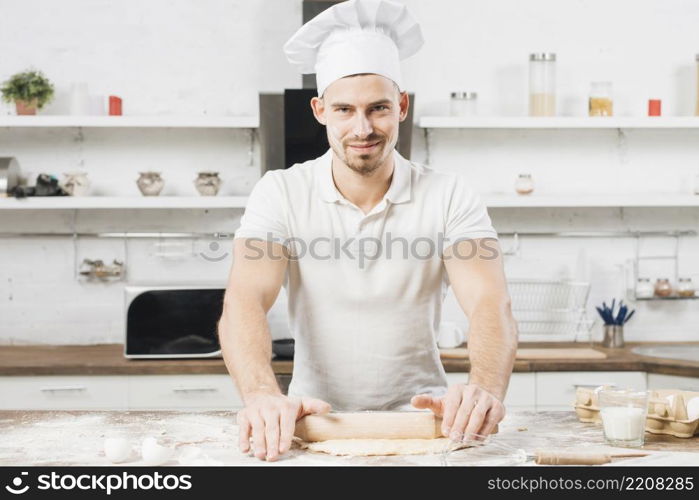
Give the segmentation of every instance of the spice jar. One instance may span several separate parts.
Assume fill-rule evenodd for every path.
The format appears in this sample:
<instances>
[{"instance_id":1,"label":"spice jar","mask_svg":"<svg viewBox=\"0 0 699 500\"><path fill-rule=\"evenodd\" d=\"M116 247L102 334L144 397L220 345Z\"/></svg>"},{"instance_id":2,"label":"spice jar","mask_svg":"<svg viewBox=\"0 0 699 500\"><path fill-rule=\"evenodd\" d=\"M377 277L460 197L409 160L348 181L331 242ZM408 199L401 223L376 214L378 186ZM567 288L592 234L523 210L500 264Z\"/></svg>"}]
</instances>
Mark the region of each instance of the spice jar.
<instances>
[{"instance_id":1,"label":"spice jar","mask_svg":"<svg viewBox=\"0 0 699 500\"><path fill-rule=\"evenodd\" d=\"M691 278L679 278L678 282L677 291L678 296L683 297L693 297L695 294L695 289L693 284Z\"/></svg>"},{"instance_id":2,"label":"spice jar","mask_svg":"<svg viewBox=\"0 0 699 500\"><path fill-rule=\"evenodd\" d=\"M645 299L654 297L655 290L649 278L638 278L635 289L636 298Z\"/></svg>"},{"instance_id":3,"label":"spice jar","mask_svg":"<svg viewBox=\"0 0 699 500\"><path fill-rule=\"evenodd\" d=\"M656 282L654 290L655 296L660 297L667 297L671 295L673 290L668 279L666 278L659 278Z\"/></svg>"},{"instance_id":4,"label":"spice jar","mask_svg":"<svg viewBox=\"0 0 699 500\"><path fill-rule=\"evenodd\" d=\"M611 82L592 82L589 98L589 116L613 116L612 86Z\"/></svg>"},{"instance_id":5,"label":"spice jar","mask_svg":"<svg viewBox=\"0 0 699 500\"><path fill-rule=\"evenodd\" d=\"M657 116L661 116L662 102L660 99L649 99L648 104L648 116L650 117Z\"/></svg>"},{"instance_id":6,"label":"spice jar","mask_svg":"<svg viewBox=\"0 0 699 500\"><path fill-rule=\"evenodd\" d=\"M473 116L477 115L477 92L462 92L452 92L450 102L450 115L460 117Z\"/></svg>"},{"instance_id":7,"label":"spice jar","mask_svg":"<svg viewBox=\"0 0 699 500\"><path fill-rule=\"evenodd\" d=\"M534 189L534 185L533 180L531 174L519 174L519 175L515 182L515 189L518 194L522 195L526 195L532 193Z\"/></svg>"},{"instance_id":8,"label":"spice jar","mask_svg":"<svg viewBox=\"0 0 699 500\"><path fill-rule=\"evenodd\" d=\"M556 112L555 79L555 70L556 54L552 53L534 53L530 55L529 70L529 116L555 116Z\"/></svg>"}]
</instances>

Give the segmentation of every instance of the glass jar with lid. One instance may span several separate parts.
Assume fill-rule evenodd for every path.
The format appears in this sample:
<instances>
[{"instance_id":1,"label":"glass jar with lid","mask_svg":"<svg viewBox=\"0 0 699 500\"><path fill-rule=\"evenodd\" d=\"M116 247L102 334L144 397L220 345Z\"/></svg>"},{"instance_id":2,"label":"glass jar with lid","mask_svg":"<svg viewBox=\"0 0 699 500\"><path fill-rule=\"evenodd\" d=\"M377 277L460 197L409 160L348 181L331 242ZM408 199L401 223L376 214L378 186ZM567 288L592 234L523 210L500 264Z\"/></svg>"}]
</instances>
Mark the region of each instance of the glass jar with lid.
<instances>
[{"instance_id":1,"label":"glass jar with lid","mask_svg":"<svg viewBox=\"0 0 699 500\"><path fill-rule=\"evenodd\" d=\"M693 297L695 294L695 289L693 284L692 279L687 277L688 278L679 278L678 282L677 291L678 296L687 298L688 297Z\"/></svg>"},{"instance_id":2,"label":"glass jar with lid","mask_svg":"<svg viewBox=\"0 0 699 500\"><path fill-rule=\"evenodd\" d=\"M529 60L529 116L556 116L556 97L555 93L556 81L556 74L555 69L556 57L556 53L531 53Z\"/></svg>"},{"instance_id":3,"label":"glass jar with lid","mask_svg":"<svg viewBox=\"0 0 699 500\"><path fill-rule=\"evenodd\" d=\"M655 293L654 287L649 278L640 277L637 281L635 288L635 292L636 298L643 299L647 299L653 297Z\"/></svg>"},{"instance_id":4,"label":"glass jar with lid","mask_svg":"<svg viewBox=\"0 0 699 500\"><path fill-rule=\"evenodd\" d=\"M515 182L515 189L518 194L523 195L531 194L534 190L534 183L531 174L524 173L519 175Z\"/></svg>"},{"instance_id":5,"label":"glass jar with lid","mask_svg":"<svg viewBox=\"0 0 699 500\"><path fill-rule=\"evenodd\" d=\"M589 116L613 116L613 109L612 86L612 82L592 82L589 97Z\"/></svg>"},{"instance_id":6,"label":"glass jar with lid","mask_svg":"<svg viewBox=\"0 0 699 500\"><path fill-rule=\"evenodd\" d=\"M450 99L450 115L460 117L477 116L477 92L470 92L460 91L458 92L452 92Z\"/></svg>"},{"instance_id":7,"label":"glass jar with lid","mask_svg":"<svg viewBox=\"0 0 699 500\"><path fill-rule=\"evenodd\" d=\"M668 278L659 278L656 282L654 290L655 296L660 297L668 297L672 295L673 290Z\"/></svg>"}]
</instances>

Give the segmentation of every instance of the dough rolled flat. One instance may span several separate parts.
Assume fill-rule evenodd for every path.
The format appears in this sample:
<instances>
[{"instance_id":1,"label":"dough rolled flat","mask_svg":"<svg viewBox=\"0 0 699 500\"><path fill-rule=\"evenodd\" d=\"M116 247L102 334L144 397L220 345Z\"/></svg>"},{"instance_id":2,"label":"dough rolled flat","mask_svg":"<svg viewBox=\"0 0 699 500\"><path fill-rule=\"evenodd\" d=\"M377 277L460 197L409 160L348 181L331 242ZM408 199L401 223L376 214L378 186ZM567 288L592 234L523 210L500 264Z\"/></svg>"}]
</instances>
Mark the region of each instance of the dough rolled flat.
<instances>
[{"instance_id":1,"label":"dough rolled flat","mask_svg":"<svg viewBox=\"0 0 699 500\"><path fill-rule=\"evenodd\" d=\"M299 443L301 447L313 452L319 452L337 456L372 456L405 455L435 454L444 452L451 441L447 438L437 438L435 439L335 439L308 443L304 442Z\"/></svg>"}]
</instances>

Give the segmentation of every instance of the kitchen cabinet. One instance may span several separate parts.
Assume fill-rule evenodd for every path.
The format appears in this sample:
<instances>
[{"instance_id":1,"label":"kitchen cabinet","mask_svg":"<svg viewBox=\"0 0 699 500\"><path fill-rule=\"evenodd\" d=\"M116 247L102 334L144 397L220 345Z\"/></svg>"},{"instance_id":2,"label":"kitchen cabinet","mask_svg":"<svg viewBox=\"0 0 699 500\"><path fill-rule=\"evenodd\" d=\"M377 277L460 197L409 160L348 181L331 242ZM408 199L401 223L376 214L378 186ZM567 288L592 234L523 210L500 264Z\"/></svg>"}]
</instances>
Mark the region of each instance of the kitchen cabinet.
<instances>
[{"instance_id":1,"label":"kitchen cabinet","mask_svg":"<svg viewBox=\"0 0 699 500\"><path fill-rule=\"evenodd\" d=\"M510 382L504 403L507 409L514 409L524 411L534 411L536 407L536 386L535 373L513 373L510 378ZM456 373L452 372L447 374L447 380L449 385L460 383L466 383L468 380L468 373Z\"/></svg>"},{"instance_id":2,"label":"kitchen cabinet","mask_svg":"<svg viewBox=\"0 0 699 500\"><path fill-rule=\"evenodd\" d=\"M8 376L0 377L0 409L63 409L142 410L155 409L238 410L244 406L232 380L228 374L184 374L180 375L126 375ZM576 386L611 384L638 389L657 389L670 388L699 391L699 377L686 377L623 371L590 372L586 371L567 372L516 372L512 374L504 404L510 411L523 411L572 410ZM446 374L449 385L468 382L468 372L451 372ZM291 375L276 375L282 389L286 391Z\"/></svg>"},{"instance_id":3,"label":"kitchen cabinet","mask_svg":"<svg viewBox=\"0 0 699 500\"><path fill-rule=\"evenodd\" d=\"M0 377L0 409L127 409L128 387L127 377L121 376L20 376Z\"/></svg>"},{"instance_id":4,"label":"kitchen cabinet","mask_svg":"<svg viewBox=\"0 0 699 500\"><path fill-rule=\"evenodd\" d=\"M0 409L93 409L97 410L156 409L169 409L236 410L242 408L243 404L229 375L188 375L53 376L16 376L0 377Z\"/></svg>"},{"instance_id":5,"label":"kitchen cabinet","mask_svg":"<svg viewBox=\"0 0 699 500\"><path fill-rule=\"evenodd\" d=\"M614 384L621 387L627 387L639 390L645 390L647 385L645 372L595 372L582 371L578 372L536 372L536 411L559 410L572 410L575 399L575 393L578 386L597 386L607 384Z\"/></svg>"},{"instance_id":6,"label":"kitchen cabinet","mask_svg":"<svg viewBox=\"0 0 699 500\"><path fill-rule=\"evenodd\" d=\"M227 375L141 375L128 377L128 409L220 409L224 410L229 409L237 410L244 406L231 377Z\"/></svg>"},{"instance_id":7,"label":"kitchen cabinet","mask_svg":"<svg viewBox=\"0 0 699 500\"><path fill-rule=\"evenodd\" d=\"M649 373L648 376L648 389L654 390L659 389L674 389L694 391L699 391L699 377L689 377L668 375Z\"/></svg>"}]
</instances>

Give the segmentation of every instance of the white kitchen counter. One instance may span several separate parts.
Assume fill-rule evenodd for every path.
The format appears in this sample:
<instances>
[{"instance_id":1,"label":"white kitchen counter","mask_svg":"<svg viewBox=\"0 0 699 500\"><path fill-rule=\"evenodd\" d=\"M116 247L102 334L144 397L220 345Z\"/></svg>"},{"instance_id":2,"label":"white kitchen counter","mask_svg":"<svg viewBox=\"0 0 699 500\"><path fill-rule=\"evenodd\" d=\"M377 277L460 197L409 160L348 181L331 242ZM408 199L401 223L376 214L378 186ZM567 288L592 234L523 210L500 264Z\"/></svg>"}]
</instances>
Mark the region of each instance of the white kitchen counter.
<instances>
[{"instance_id":1,"label":"white kitchen counter","mask_svg":"<svg viewBox=\"0 0 699 500\"><path fill-rule=\"evenodd\" d=\"M518 465L510 457L515 453L500 452L493 446L476 451L465 449L445 457L440 455L393 457L335 457L294 449L280 461L268 463L240 453L237 444L237 429L234 412L151 412L101 411L0 411L0 433L3 437L0 447L0 465L84 465L88 466L111 465L104 455L103 446L105 435L112 431L120 431L129 437L134 446L133 459L122 465L144 465L140 457L140 444L146 436L161 436L170 438L177 448L176 457L165 465L263 465L268 466L311 465ZM580 423L572 411L562 412L512 412L500 425L500 432L492 440L531 453L536 449L582 451L629 451L604 446L601 426ZM687 439L647 434L644 451L650 453L648 457L618 460L611 465L699 465L699 437ZM529 462L520 465L533 465Z\"/></svg>"}]
</instances>

